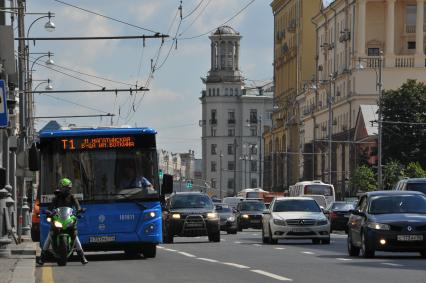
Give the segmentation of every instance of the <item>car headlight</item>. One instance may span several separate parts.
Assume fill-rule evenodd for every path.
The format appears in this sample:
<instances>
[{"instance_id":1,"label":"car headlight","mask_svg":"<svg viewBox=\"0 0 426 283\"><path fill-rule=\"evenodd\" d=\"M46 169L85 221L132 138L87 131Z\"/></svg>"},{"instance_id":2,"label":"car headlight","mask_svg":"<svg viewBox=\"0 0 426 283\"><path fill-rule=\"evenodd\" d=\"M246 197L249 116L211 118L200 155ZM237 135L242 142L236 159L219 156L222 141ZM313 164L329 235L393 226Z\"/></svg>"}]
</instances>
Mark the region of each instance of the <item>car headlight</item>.
<instances>
[{"instance_id":1,"label":"car headlight","mask_svg":"<svg viewBox=\"0 0 426 283\"><path fill-rule=\"evenodd\" d=\"M321 226L322 225L327 225L328 223L329 222L325 219L322 219L317 221L317 225Z\"/></svg>"},{"instance_id":2,"label":"car headlight","mask_svg":"<svg viewBox=\"0 0 426 283\"><path fill-rule=\"evenodd\" d=\"M243 213L242 218L247 219L249 218L249 215L245 214L244 215Z\"/></svg>"},{"instance_id":3,"label":"car headlight","mask_svg":"<svg viewBox=\"0 0 426 283\"><path fill-rule=\"evenodd\" d=\"M228 221L233 222L235 221L235 217L233 216L231 216L227 218Z\"/></svg>"},{"instance_id":4,"label":"car headlight","mask_svg":"<svg viewBox=\"0 0 426 283\"><path fill-rule=\"evenodd\" d=\"M373 222L369 222L371 223L368 223L367 227L372 228L370 229L381 230L390 230L390 225L386 224L377 223Z\"/></svg>"},{"instance_id":5,"label":"car headlight","mask_svg":"<svg viewBox=\"0 0 426 283\"><path fill-rule=\"evenodd\" d=\"M62 223L61 223L57 221L55 221L54 224L55 227L58 228L62 228L63 227Z\"/></svg>"},{"instance_id":6,"label":"car headlight","mask_svg":"<svg viewBox=\"0 0 426 283\"><path fill-rule=\"evenodd\" d=\"M172 218L175 219L180 219L181 217L181 215L177 213L173 214L172 213Z\"/></svg>"},{"instance_id":7,"label":"car headlight","mask_svg":"<svg viewBox=\"0 0 426 283\"><path fill-rule=\"evenodd\" d=\"M217 219L218 218L218 214L214 212L210 212L212 213L207 213L207 218L210 219Z\"/></svg>"},{"instance_id":8,"label":"car headlight","mask_svg":"<svg viewBox=\"0 0 426 283\"><path fill-rule=\"evenodd\" d=\"M51 217L47 217L46 220L46 221L50 223L52 221Z\"/></svg>"},{"instance_id":9,"label":"car headlight","mask_svg":"<svg viewBox=\"0 0 426 283\"><path fill-rule=\"evenodd\" d=\"M273 222L275 225L286 226L286 221L282 219L273 219Z\"/></svg>"}]
</instances>

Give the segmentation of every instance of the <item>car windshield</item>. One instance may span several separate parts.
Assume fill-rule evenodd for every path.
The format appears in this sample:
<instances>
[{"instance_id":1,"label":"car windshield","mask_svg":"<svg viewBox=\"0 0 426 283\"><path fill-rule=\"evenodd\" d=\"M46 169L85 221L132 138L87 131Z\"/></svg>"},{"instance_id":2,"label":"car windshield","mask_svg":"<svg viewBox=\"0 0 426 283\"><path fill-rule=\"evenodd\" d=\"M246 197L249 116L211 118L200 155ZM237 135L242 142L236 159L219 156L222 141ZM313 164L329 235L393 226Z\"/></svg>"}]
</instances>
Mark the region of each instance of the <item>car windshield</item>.
<instances>
[{"instance_id":1,"label":"car windshield","mask_svg":"<svg viewBox=\"0 0 426 283\"><path fill-rule=\"evenodd\" d=\"M376 196L372 198L369 209L369 213L374 214L380 214L403 213L426 213L426 197L419 195L394 195L392 196Z\"/></svg>"},{"instance_id":2,"label":"car windshield","mask_svg":"<svg viewBox=\"0 0 426 283\"><path fill-rule=\"evenodd\" d=\"M266 208L263 202L258 201L260 202L255 201L257 202L245 202L241 203L241 205L240 210L245 211L262 211L266 209Z\"/></svg>"},{"instance_id":3,"label":"car windshield","mask_svg":"<svg viewBox=\"0 0 426 283\"><path fill-rule=\"evenodd\" d=\"M173 209L194 208L200 208L213 209L213 204L211 200L208 196L200 194L185 194L181 195L176 195L171 198L171 208Z\"/></svg>"},{"instance_id":4,"label":"car windshield","mask_svg":"<svg viewBox=\"0 0 426 283\"><path fill-rule=\"evenodd\" d=\"M304 200L294 199L292 200L277 200L274 205L273 212L321 212L321 210L315 200L308 199Z\"/></svg>"},{"instance_id":5,"label":"car windshield","mask_svg":"<svg viewBox=\"0 0 426 283\"><path fill-rule=\"evenodd\" d=\"M216 211L219 213L230 213L232 212L231 208L227 206L217 205L216 206Z\"/></svg>"},{"instance_id":6,"label":"car windshield","mask_svg":"<svg viewBox=\"0 0 426 283\"><path fill-rule=\"evenodd\" d=\"M407 190L414 191L418 191L423 193L426 194L426 182L424 183L407 183L407 187L406 185Z\"/></svg>"},{"instance_id":7,"label":"car windshield","mask_svg":"<svg viewBox=\"0 0 426 283\"><path fill-rule=\"evenodd\" d=\"M351 210L355 208L355 205L352 203L333 203L331 207L331 210L336 211L347 211Z\"/></svg>"}]
</instances>

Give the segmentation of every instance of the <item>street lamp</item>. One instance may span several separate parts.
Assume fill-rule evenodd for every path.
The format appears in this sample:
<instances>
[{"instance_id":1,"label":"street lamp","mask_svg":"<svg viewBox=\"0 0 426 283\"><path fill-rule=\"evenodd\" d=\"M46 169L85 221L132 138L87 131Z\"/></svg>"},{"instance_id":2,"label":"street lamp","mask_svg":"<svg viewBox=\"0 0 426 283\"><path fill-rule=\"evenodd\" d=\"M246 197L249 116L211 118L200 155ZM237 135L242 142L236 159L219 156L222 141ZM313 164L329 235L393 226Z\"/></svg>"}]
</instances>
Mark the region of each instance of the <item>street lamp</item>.
<instances>
[{"instance_id":1,"label":"street lamp","mask_svg":"<svg viewBox=\"0 0 426 283\"><path fill-rule=\"evenodd\" d=\"M219 157L220 162L219 163L220 169L219 176L220 174L219 179L219 198L222 199L222 173L223 169L222 168L222 159L223 155L221 150L220 152Z\"/></svg>"},{"instance_id":2,"label":"street lamp","mask_svg":"<svg viewBox=\"0 0 426 283\"><path fill-rule=\"evenodd\" d=\"M258 115L256 118L256 121L255 121L259 127L257 134L259 137L259 145L258 150L259 154L258 158L259 168L258 173L259 171L259 186L260 188L264 187L262 185L262 137L263 139L262 132L262 115ZM253 126L250 124L251 120L247 120L248 124L247 123L247 127L251 128L249 127ZM249 171L251 174L251 163L250 166L250 171ZM277 105L273 107L276 109L275 107L279 107ZM251 177L250 179L250 185L251 183ZM257 145L253 145L256 146L257 149ZM250 151L250 155L251 157L251 153ZM249 146L254 146L252 145L251 145Z\"/></svg>"},{"instance_id":3,"label":"street lamp","mask_svg":"<svg viewBox=\"0 0 426 283\"><path fill-rule=\"evenodd\" d=\"M53 86L51 84L52 81L49 79L45 80L32 80L35 81L41 82L34 88L34 91L38 89L37 88L43 84L47 83L47 87L46 85L45 90L50 91L48 90L53 90Z\"/></svg>"},{"instance_id":4,"label":"street lamp","mask_svg":"<svg viewBox=\"0 0 426 283\"><path fill-rule=\"evenodd\" d=\"M377 172L378 190L382 189L383 185L382 164L382 106L381 108L382 92L383 83L382 72L384 59L383 55L383 51L380 51L380 56L372 60L368 58L364 58L358 57L358 63L355 67L359 70L366 68L360 63L363 62L367 63L367 67L372 67L376 74L376 90L378 90L378 102L377 100L378 108L378 139L377 143L378 151L378 174Z\"/></svg>"}]
</instances>

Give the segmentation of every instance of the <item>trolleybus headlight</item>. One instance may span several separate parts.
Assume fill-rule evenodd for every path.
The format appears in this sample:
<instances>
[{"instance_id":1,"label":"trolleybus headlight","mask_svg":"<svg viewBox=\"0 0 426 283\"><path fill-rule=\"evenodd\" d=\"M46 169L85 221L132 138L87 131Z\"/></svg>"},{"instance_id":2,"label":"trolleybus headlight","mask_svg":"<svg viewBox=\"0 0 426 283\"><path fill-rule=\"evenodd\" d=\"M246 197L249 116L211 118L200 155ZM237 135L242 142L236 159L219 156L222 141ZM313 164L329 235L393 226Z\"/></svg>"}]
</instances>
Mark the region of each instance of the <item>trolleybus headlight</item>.
<instances>
[{"instance_id":1,"label":"trolleybus headlight","mask_svg":"<svg viewBox=\"0 0 426 283\"><path fill-rule=\"evenodd\" d=\"M58 228L62 228L63 227L62 223L61 223L57 221L55 221L54 224L54 226Z\"/></svg>"},{"instance_id":2,"label":"trolleybus headlight","mask_svg":"<svg viewBox=\"0 0 426 283\"><path fill-rule=\"evenodd\" d=\"M46 221L50 223L52 221L51 217L47 217L46 220Z\"/></svg>"},{"instance_id":3,"label":"trolleybus headlight","mask_svg":"<svg viewBox=\"0 0 426 283\"><path fill-rule=\"evenodd\" d=\"M153 211L149 213L149 216L152 218L154 218L156 215L157 214Z\"/></svg>"},{"instance_id":4,"label":"trolleybus headlight","mask_svg":"<svg viewBox=\"0 0 426 283\"><path fill-rule=\"evenodd\" d=\"M180 219L181 218L180 214L176 213L174 214L172 214L172 218L175 219Z\"/></svg>"}]
</instances>

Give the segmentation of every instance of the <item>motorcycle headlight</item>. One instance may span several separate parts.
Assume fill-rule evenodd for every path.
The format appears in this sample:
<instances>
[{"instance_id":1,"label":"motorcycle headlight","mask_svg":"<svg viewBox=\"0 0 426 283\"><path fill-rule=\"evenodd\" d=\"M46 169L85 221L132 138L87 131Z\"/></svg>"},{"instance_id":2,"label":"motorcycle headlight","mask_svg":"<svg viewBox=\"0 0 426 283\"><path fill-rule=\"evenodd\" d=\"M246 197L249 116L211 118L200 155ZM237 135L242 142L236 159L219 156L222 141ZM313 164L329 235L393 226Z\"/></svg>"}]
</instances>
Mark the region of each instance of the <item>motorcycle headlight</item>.
<instances>
[{"instance_id":1,"label":"motorcycle headlight","mask_svg":"<svg viewBox=\"0 0 426 283\"><path fill-rule=\"evenodd\" d=\"M235 221L235 217L233 216L231 216L227 218L228 221L233 222Z\"/></svg>"},{"instance_id":2,"label":"motorcycle headlight","mask_svg":"<svg viewBox=\"0 0 426 283\"><path fill-rule=\"evenodd\" d=\"M50 223L52 221L51 217L47 217L46 220L46 221Z\"/></svg>"},{"instance_id":3,"label":"motorcycle headlight","mask_svg":"<svg viewBox=\"0 0 426 283\"><path fill-rule=\"evenodd\" d=\"M249 215L245 214L244 215L243 213L242 218L247 219L249 218Z\"/></svg>"},{"instance_id":4,"label":"motorcycle headlight","mask_svg":"<svg viewBox=\"0 0 426 283\"><path fill-rule=\"evenodd\" d=\"M214 219L218 218L218 214L214 212L210 213L207 213L207 218L210 219Z\"/></svg>"},{"instance_id":5,"label":"motorcycle headlight","mask_svg":"<svg viewBox=\"0 0 426 283\"><path fill-rule=\"evenodd\" d=\"M175 219L180 219L181 218L180 214L176 213L174 214L172 214L172 218Z\"/></svg>"},{"instance_id":6,"label":"motorcycle headlight","mask_svg":"<svg viewBox=\"0 0 426 283\"><path fill-rule=\"evenodd\" d=\"M367 226L372 229L377 230L390 230L390 225L386 224L377 223L373 222L369 222Z\"/></svg>"},{"instance_id":7,"label":"motorcycle headlight","mask_svg":"<svg viewBox=\"0 0 426 283\"><path fill-rule=\"evenodd\" d=\"M55 227L58 228L62 228L63 227L62 223L61 223L57 221L55 221L54 224Z\"/></svg>"},{"instance_id":8,"label":"motorcycle headlight","mask_svg":"<svg viewBox=\"0 0 426 283\"><path fill-rule=\"evenodd\" d=\"M282 219L273 219L273 222L275 225L286 226L286 221Z\"/></svg>"}]
</instances>

